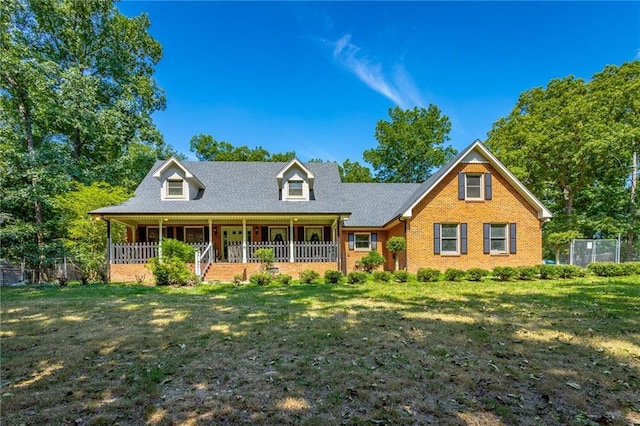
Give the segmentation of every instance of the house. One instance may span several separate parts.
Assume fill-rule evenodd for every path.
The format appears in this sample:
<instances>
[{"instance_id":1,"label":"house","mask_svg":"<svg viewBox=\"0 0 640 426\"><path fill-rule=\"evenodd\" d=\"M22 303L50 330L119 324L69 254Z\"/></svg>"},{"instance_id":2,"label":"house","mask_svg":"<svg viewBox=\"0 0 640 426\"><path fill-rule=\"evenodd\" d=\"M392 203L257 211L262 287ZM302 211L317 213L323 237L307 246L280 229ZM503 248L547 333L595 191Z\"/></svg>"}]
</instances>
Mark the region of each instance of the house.
<instances>
[{"instance_id":1,"label":"house","mask_svg":"<svg viewBox=\"0 0 640 426\"><path fill-rule=\"evenodd\" d=\"M359 260L374 248L386 257L385 270L394 269L394 259L384 245L391 236L406 237L407 250L399 256L400 267L414 273L421 267L468 269L474 267L489 269L499 266L536 265L542 260L542 223L553 215L480 141L476 141L461 152L450 162L423 183L342 183L336 163L304 163L297 159L284 163L235 162L183 162L173 158L156 163L138 187L133 197L121 204L94 210L91 214L106 220L108 224L119 222L127 227L127 244L108 244L111 281L130 281L140 276L150 275L145 265L149 257L162 256L159 244L163 238L175 238L196 246L198 250L193 269L206 280L230 281L238 273L245 277L259 271L259 264L253 253L261 247L273 248L279 272L297 276L301 270L341 270L346 273L355 269Z\"/></svg>"}]
</instances>

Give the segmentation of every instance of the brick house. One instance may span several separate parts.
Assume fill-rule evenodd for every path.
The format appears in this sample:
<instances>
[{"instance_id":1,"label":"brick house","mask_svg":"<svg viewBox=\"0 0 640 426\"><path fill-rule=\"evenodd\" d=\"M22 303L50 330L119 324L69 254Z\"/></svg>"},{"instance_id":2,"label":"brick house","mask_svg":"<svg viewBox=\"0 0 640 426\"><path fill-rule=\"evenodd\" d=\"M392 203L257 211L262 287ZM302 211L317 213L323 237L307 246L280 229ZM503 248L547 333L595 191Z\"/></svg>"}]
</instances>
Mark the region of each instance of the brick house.
<instances>
[{"instance_id":1,"label":"brick house","mask_svg":"<svg viewBox=\"0 0 640 426\"><path fill-rule=\"evenodd\" d=\"M259 263L253 254L258 248L268 247L274 250L278 271L295 276L304 269L352 271L363 256L374 248L386 257L386 270L394 269L394 259L386 249L386 241L393 236L406 237L407 250L399 256L400 267L414 273L421 267L466 269L540 264L542 257L542 222L551 218L551 213L481 142L476 141L461 152L449 163L423 183L342 183L336 163L304 163L295 158L288 163L226 162L182 162L174 158L156 163L138 187L133 197L121 204L94 210L91 214L106 220L108 225L115 221L127 226L127 243L109 245L110 276L113 281L131 281L137 276L151 276L145 267L148 257L161 256L160 244L163 238L175 238L197 247L194 269L205 280L229 281L237 274L250 275L259 270Z\"/></svg>"}]
</instances>

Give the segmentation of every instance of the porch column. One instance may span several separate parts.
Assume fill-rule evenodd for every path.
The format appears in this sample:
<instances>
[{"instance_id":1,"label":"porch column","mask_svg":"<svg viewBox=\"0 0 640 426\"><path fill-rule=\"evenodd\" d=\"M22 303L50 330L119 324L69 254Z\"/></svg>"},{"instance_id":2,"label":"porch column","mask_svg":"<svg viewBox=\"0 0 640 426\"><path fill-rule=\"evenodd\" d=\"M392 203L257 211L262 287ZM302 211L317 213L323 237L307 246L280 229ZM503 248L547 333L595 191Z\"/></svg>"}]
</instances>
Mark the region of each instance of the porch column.
<instances>
[{"instance_id":1,"label":"porch column","mask_svg":"<svg viewBox=\"0 0 640 426\"><path fill-rule=\"evenodd\" d=\"M210 219L208 220L209 238L209 242L211 245L209 256L210 259L214 259L213 252L213 238L212 223L212 219Z\"/></svg>"},{"instance_id":2,"label":"porch column","mask_svg":"<svg viewBox=\"0 0 640 426\"><path fill-rule=\"evenodd\" d=\"M132 228L132 240L131 242L135 243L137 242L138 226L136 225L135 224Z\"/></svg>"},{"instance_id":3,"label":"porch column","mask_svg":"<svg viewBox=\"0 0 640 426\"><path fill-rule=\"evenodd\" d=\"M291 263L295 262L294 249L294 228L293 223L294 225L294 220L290 218L290 235L289 240L290 250L289 262Z\"/></svg>"},{"instance_id":4,"label":"porch column","mask_svg":"<svg viewBox=\"0 0 640 426\"><path fill-rule=\"evenodd\" d=\"M247 250L246 229L246 219L243 219L242 224L242 263L247 263Z\"/></svg>"},{"instance_id":5,"label":"porch column","mask_svg":"<svg viewBox=\"0 0 640 426\"><path fill-rule=\"evenodd\" d=\"M107 269L108 280L110 281L111 257L111 251L112 251L111 247L112 237L111 228L111 224L110 220L105 219L107 226L107 251L106 255Z\"/></svg>"},{"instance_id":6,"label":"porch column","mask_svg":"<svg viewBox=\"0 0 640 426\"><path fill-rule=\"evenodd\" d=\"M159 234L158 239L159 237L158 244L158 258L161 263L162 259L162 250L163 230L163 220L161 217L159 220L158 226L159 230Z\"/></svg>"}]
</instances>

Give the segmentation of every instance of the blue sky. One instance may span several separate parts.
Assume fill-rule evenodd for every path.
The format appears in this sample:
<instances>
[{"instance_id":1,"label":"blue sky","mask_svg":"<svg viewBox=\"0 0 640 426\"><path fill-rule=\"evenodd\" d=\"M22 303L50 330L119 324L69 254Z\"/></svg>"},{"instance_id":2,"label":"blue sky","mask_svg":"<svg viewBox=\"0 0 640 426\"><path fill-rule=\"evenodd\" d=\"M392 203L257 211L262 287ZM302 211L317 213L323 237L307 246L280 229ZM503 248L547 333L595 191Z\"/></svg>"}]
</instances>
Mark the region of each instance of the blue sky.
<instances>
[{"instance_id":1,"label":"blue sky","mask_svg":"<svg viewBox=\"0 0 640 426\"><path fill-rule=\"evenodd\" d=\"M117 6L127 17L147 12L151 22L150 32L163 46L164 55L154 76L167 95L167 110L154 114L154 121L169 144L192 159L188 141L200 132L235 145L261 146L274 153L294 150L303 162L312 158L342 162L347 158L362 162L362 151L376 146L375 127L379 120L388 118L388 108L398 105L405 109L436 104L452 121L451 143L458 151L477 139L484 140L493 123L510 112L521 92L569 75L588 79L606 66L640 58L640 2L234 2L124 1Z\"/></svg>"}]
</instances>

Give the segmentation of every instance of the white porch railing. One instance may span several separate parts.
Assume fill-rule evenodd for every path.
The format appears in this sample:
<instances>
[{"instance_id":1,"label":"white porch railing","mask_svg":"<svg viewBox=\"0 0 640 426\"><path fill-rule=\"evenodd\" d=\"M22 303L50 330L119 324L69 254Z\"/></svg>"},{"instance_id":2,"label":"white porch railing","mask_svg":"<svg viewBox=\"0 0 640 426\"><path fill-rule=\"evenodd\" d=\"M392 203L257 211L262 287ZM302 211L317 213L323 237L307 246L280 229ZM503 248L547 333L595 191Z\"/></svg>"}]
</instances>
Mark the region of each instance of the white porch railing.
<instances>
[{"instance_id":1,"label":"white porch railing","mask_svg":"<svg viewBox=\"0 0 640 426\"><path fill-rule=\"evenodd\" d=\"M338 243L334 242L293 242L293 262L337 262L338 252ZM260 261L255 255L256 250L264 248L269 248L273 250L274 254L275 262L290 262L291 258L290 256L291 244L288 242L251 242L247 244L247 262L252 263L256 263ZM242 243L229 243L227 249L228 261L231 263L242 263Z\"/></svg>"},{"instance_id":2,"label":"white porch railing","mask_svg":"<svg viewBox=\"0 0 640 426\"><path fill-rule=\"evenodd\" d=\"M158 257L158 244L154 242L138 242L136 243L115 243L110 245L109 250L109 258L111 263L122 264L138 264L147 263L150 258ZM204 254L205 250L211 243L191 243L190 245L196 250ZM213 250L210 251L211 261L215 261L215 256L213 256Z\"/></svg>"},{"instance_id":3,"label":"white porch railing","mask_svg":"<svg viewBox=\"0 0 640 426\"><path fill-rule=\"evenodd\" d=\"M206 272L209 266L215 258L214 251L212 244L210 242L202 252L196 249L195 254L195 274L202 278Z\"/></svg>"}]
</instances>

